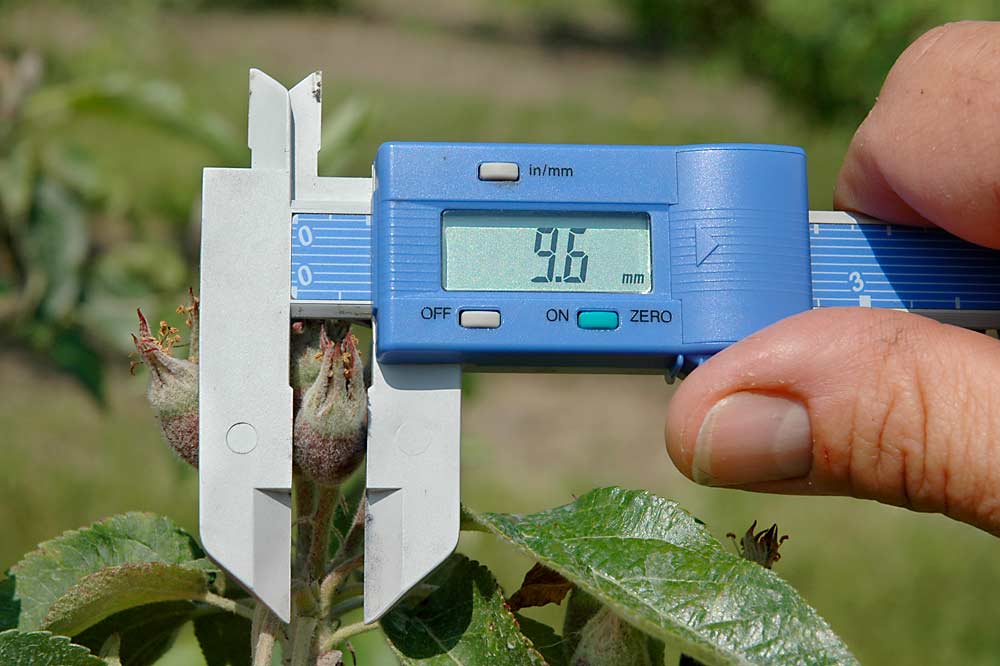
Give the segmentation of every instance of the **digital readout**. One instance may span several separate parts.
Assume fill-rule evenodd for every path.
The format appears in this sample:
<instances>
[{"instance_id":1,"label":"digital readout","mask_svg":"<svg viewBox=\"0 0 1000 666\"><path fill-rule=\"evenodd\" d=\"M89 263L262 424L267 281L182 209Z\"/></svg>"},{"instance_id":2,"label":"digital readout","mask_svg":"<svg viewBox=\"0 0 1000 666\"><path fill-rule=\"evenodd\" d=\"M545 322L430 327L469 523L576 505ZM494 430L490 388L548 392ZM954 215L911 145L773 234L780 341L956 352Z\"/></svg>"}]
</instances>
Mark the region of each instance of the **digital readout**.
<instances>
[{"instance_id":1,"label":"digital readout","mask_svg":"<svg viewBox=\"0 0 1000 666\"><path fill-rule=\"evenodd\" d=\"M645 293L651 289L650 216L640 213L565 213L487 212L450 210L442 214L443 289L458 291L536 291Z\"/></svg>"}]
</instances>

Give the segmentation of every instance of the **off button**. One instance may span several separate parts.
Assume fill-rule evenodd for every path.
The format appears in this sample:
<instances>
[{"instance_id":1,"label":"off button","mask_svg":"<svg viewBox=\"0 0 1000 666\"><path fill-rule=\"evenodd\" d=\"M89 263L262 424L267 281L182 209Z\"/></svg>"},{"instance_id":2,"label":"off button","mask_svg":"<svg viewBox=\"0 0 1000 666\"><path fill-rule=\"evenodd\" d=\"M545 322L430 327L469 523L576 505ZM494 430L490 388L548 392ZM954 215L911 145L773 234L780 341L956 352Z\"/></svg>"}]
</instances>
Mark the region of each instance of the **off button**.
<instances>
[{"instance_id":1,"label":"off button","mask_svg":"<svg viewBox=\"0 0 1000 666\"><path fill-rule=\"evenodd\" d=\"M467 328L492 329L499 328L501 321L500 312L496 310L462 310L459 316L459 322L462 327Z\"/></svg>"},{"instance_id":2,"label":"off button","mask_svg":"<svg viewBox=\"0 0 1000 666\"><path fill-rule=\"evenodd\" d=\"M578 314L578 327L582 329L593 330L613 330L618 328L619 324L618 313L611 311L580 311Z\"/></svg>"}]
</instances>

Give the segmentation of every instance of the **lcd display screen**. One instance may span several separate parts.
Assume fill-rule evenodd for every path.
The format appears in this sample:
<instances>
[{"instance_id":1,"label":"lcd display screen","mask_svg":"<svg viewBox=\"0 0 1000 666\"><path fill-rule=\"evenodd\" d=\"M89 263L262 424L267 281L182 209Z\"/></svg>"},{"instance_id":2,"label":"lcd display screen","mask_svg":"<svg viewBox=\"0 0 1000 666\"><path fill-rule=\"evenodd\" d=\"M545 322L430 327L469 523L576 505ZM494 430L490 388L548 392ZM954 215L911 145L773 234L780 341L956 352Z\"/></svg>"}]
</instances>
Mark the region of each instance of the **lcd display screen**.
<instances>
[{"instance_id":1,"label":"lcd display screen","mask_svg":"<svg viewBox=\"0 0 1000 666\"><path fill-rule=\"evenodd\" d=\"M529 213L517 211L488 212L451 210L442 213L442 272L444 289L458 291L542 291L624 293L642 293L650 291L652 282L651 265L650 217L643 213Z\"/></svg>"}]
</instances>

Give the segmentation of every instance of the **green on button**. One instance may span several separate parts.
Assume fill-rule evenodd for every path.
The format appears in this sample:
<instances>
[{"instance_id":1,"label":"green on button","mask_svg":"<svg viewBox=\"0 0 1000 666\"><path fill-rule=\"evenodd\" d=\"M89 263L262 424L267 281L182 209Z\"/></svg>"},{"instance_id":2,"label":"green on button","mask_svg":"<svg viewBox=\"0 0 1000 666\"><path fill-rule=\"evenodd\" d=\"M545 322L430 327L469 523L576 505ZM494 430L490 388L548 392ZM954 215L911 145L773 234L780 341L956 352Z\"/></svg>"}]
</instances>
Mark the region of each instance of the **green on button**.
<instances>
[{"instance_id":1,"label":"green on button","mask_svg":"<svg viewBox=\"0 0 1000 666\"><path fill-rule=\"evenodd\" d=\"M578 314L578 326L583 329L594 330L612 330L618 328L619 322L618 313L610 311L580 311Z\"/></svg>"}]
</instances>

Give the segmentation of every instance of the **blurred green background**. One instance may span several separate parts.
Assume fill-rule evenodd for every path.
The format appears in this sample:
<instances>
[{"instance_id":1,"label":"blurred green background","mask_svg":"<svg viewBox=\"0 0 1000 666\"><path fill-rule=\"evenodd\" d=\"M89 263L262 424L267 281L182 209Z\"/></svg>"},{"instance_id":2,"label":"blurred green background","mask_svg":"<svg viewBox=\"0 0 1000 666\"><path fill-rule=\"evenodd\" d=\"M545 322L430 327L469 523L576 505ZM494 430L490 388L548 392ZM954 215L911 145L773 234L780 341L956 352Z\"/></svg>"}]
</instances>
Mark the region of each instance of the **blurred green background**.
<instances>
[{"instance_id":1,"label":"blurred green background","mask_svg":"<svg viewBox=\"0 0 1000 666\"><path fill-rule=\"evenodd\" d=\"M828 208L840 158L897 54L923 30L958 18L999 18L996 0L840 0L834 3L771 0L521 0L502 4L485 0L199 1L103 0L0 2L0 451L5 459L0 479L0 566L7 567L39 541L113 513L136 509L165 513L196 530L196 475L169 454L143 401L144 370L130 378L128 354L135 307L180 324L172 309L196 280L199 173L202 166L245 166L246 70L256 65L290 86L313 69L323 69L329 139L320 175L366 175L377 144L387 139L671 144L718 141L783 142L808 149L812 208ZM745 529L753 519L777 523L791 536L777 569L814 604L866 664L992 664L1000 662L1000 543L983 532L943 519L863 502L828 498L767 497L696 487L674 471L662 447L662 420L671 389L660 379L605 376L481 375L471 382L464 408L463 497L477 509L528 512L559 504L596 485L643 487L676 499L705 521L717 536ZM482 535L463 536L463 548L492 565L506 589L514 589L529 564ZM370 634L356 641L361 664L394 663ZM197 645L185 634L164 664L200 664Z\"/></svg>"}]
</instances>

